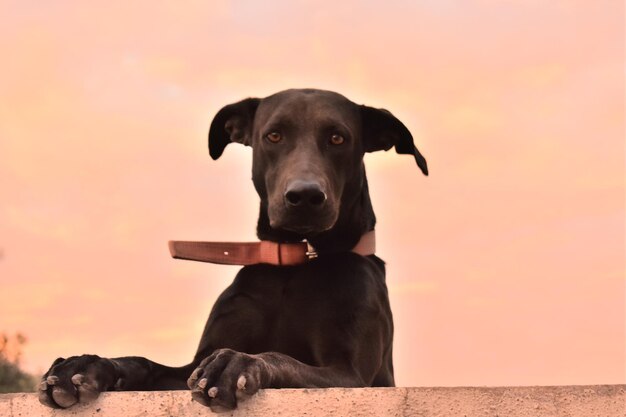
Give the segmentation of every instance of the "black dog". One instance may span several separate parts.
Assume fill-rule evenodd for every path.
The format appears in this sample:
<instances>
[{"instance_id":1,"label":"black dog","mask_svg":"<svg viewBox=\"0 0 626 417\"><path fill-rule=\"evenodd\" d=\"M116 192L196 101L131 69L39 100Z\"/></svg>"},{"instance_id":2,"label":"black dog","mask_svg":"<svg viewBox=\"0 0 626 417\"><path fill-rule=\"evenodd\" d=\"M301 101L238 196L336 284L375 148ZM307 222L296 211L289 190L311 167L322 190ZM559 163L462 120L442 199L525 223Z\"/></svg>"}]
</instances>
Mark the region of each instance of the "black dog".
<instances>
[{"instance_id":1,"label":"black dog","mask_svg":"<svg viewBox=\"0 0 626 417\"><path fill-rule=\"evenodd\" d=\"M210 156L217 160L228 143L237 142L253 148L253 182L261 200L257 234L261 240L277 242L299 242L306 239L317 253L317 258L299 265L285 266L258 264L244 267L214 305L194 359L190 364L179 368L166 367L141 357L103 358L93 355L85 355L56 360L41 381L39 396L41 403L56 408L64 408L94 399L100 392L110 390L153 390L190 388L194 399L216 411L235 408L238 401L263 388L394 386L392 355L393 326L386 285L384 262L373 254L363 256L352 251L364 235L374 230L375 218L369 195L363 160L364 153L395 148L398 153L413 155L420 169L427 175L426 161L415 147L410 131L389 112L355 104L337 93L308 89L284 91L263 99L250 98L223 108L213 120L209 135Z\"/></svg>"}]
</instances>

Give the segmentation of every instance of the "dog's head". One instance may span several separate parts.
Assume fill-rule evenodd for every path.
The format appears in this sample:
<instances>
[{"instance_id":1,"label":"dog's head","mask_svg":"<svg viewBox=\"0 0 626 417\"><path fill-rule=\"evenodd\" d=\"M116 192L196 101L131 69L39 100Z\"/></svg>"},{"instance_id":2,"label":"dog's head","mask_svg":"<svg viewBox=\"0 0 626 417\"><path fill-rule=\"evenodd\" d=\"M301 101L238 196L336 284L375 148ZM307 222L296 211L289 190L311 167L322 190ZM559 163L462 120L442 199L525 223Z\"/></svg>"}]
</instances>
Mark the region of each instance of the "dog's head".
<instances>
[{"instance_id":1,"label":"dog's head","mask_svg":"<svg viewBox=\"0 0 626 417\"><path fill-rule=\"evenodd\" d=\"M290 232L303 238L311 237L334 227L344 204L359 195L365 179L363 164L363 153L394 148L398 154L412 154L423 173L428 174L426 161L414 145L412 136L406 127L388 111L355 104L341 95L328 91L306 89L283 91L263 99L249 98L222 108L212 122L209 134L209 147L211 158L218 159L228 143L235 142L253 147L253 182L262 202L262 210L267 210L270 228Z\"/></svg>"}]
</instances>

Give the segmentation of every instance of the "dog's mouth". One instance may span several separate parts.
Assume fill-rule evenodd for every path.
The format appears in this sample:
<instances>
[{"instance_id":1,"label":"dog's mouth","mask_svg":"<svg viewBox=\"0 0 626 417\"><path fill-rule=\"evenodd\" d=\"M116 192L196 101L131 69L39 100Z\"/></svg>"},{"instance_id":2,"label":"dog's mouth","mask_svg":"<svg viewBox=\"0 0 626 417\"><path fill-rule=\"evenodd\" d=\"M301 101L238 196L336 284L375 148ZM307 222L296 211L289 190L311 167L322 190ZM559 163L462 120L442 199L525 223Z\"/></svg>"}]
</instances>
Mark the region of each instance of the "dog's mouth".
<instances>
[{"instance_id":1,"label":"dog's mouth","mask_svg":"<svg viewBox=\"0 0 626 417\"><path fill-rule=\"evenodd\" d=\"M282 212L279 216L274 216L270 212L270 226L274 229L291 232L306 238L314 236L333 228L337 219L337 214L333 213L324 213L323 215L313 216L305 218L288 212Z\"/></svg>"},{"instance_id":2,"label":"dog's mouth","mask_svg":"<svg viewBox=\"0 0 626 417\"><path fill-rule=\"evenodd\" d=\"M281 227L284 230L308 237L317 235L332 228L333 224L326 227L322 227L313 225L286 225Z\"/></svg>"}]
</instances>

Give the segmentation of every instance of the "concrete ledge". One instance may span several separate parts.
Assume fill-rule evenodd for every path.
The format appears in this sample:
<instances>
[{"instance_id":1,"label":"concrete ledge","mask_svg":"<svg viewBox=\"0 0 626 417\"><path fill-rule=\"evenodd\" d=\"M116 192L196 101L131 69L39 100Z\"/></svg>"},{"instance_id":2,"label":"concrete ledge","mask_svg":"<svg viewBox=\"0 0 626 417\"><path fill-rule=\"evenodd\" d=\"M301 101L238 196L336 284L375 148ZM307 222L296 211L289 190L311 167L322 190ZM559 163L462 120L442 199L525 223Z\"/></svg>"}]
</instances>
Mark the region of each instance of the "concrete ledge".
<instances>
[{"instance_id":1,"label":"concrete ledge","mask_svg":"<svg viewBox=\"0 0 626 417\"><path fill-rule=\"evenodd\" d=\"M466 388L428 388L298 389L264 390L240 405L235 412L225 414L235 416L368 416L503 416L512 417L521 416L622 417L626 416L626 385L597 385L593 386ZM119 392L105 393L95 402L89 405L67 410L52 410L40 405L35 394L0 394L0 416L7 417L52 416L203 416L212 415L210 410L192 401L188 391L161 391L157 392Z\"/></svg>"}]
</instances>

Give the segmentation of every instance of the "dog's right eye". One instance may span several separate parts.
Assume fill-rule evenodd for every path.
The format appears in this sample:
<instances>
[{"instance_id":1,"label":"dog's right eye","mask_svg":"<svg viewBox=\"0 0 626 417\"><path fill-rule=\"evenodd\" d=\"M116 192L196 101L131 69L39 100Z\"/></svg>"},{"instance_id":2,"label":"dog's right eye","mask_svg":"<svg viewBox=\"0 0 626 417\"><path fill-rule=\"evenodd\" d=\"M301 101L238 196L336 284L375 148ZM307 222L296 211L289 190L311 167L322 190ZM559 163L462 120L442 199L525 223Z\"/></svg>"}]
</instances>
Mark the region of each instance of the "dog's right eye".
<instances>
[{"instance_id":1,"label":"dog's right eye","mask_svg":"<svg viewBox=\"0 0 626 417\"><path fill-rule=\"evenodd\" d=\"M278 143L282 138L281 134L277 132L271 132L266 135L267 140L273 143Z\"/></svg>"},{"instance_id":2,"label":"dog's right eye","mask_svg":"<svg viewBox=\"0 0 626 417\"><path fill-rule=\"evenodd\" d=\"M330 143L333 145L340 145L344 143L345 141L344 137L338 134L333 134L330 139Z\"/></svg>"}]
</instances>

